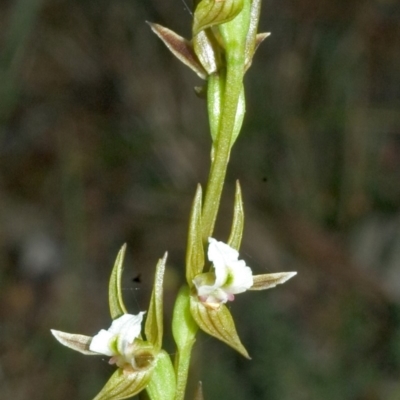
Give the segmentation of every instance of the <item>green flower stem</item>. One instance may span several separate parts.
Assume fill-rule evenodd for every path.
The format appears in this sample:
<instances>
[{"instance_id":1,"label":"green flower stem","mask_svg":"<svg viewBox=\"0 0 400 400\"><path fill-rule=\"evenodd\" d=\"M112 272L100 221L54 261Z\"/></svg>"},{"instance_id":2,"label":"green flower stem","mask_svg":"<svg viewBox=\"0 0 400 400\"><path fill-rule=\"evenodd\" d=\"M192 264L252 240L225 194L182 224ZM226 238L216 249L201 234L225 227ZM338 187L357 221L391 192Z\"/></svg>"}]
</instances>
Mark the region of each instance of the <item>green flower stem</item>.
<instances>
[{"instance_id":1,"label":"green flower stem","mask_svg":"<svg viewBox=\"0 0 400 400\"><path fill-rule=\"evenodd\" d=\"M189 287L185 285L181 289L177 297L174 308L172 326L173 337L177 345L177 351L174 364L176 377L176 389L175 400L183 400L185 393L190 362L192 348L195 341L195 337L198 330L198 327L191 315L190 308L190 291Z\"/></svg>"},{"instance_id":2,"label":"green flower stem","mask_svg":"<svg viewBox=\"0 0 400 400\"><path fill-rule=\"evenodd\" d=\"M242 88L242 84L244 73L244 53L227 65L225 89L222 100L222 109L218 135L214 144L214 158L212 162L205 195L202 217L203 240L206 241L208 237L212 236L218 211L229 159L233 132L234 128L237 108Z\"/></svg>"},{"instance_id":3,"label":"green flower stem","mask_svg":"<svg viewBox=\"0 0 400 400\"><path fill-rule=\"evenodd\" d=\"M190 363L191 355L192 348L194 343L194 339L193 342L189 344L180 350L177 354L175 359L175 363L177 375L177 384L176 389L175 400L183 400L185 396L185 392Z\"/></svg>"},{"instance_id":4,"label":"green flower stem","mask_svg":"<svg viewBox=\"0 0 400 400\"><path fill-rule=\"evenodd\" d=\"M234 137L237 132L236 120L238 109L239 99L241 95L245 68L246 41L248 36L250 24L251 10L251 0L245 0L242 11L232 20L218 26L225 45L226 71L226 77L225 84L220 86L224 88L221 94L221 113L219 121L218 132L214 142L214 157L211 166L210 173L205 195L202 218L203 241L206 242L208 237L212 236L218 211L230 154L230 150L234 141ZM208 85L208 89L214 90L218 90L217 85ZM212 120L216 119L214 114Z\"/></svg>"}]
</instances>

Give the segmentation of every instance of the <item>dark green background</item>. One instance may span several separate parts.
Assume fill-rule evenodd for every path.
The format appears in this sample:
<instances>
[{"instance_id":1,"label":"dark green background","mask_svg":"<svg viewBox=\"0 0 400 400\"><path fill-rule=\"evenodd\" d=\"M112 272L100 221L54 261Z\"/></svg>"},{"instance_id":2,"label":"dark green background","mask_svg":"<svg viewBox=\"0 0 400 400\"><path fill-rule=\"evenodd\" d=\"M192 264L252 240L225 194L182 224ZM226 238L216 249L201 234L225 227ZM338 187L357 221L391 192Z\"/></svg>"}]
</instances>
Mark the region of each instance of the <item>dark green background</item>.
<instances>
[{"instance_id":1,"label":"dark green background","mask_svg":"<svg viewBox=\"0 0 400 400\"><path fill-rule=\"evenodd\" d=\"M201 83L197 76L177 61L145 24L145 20L160 23L189 38L191 16L180 0L15 0L0 3L0 398L18 400L91 399L113 371L105 358L84 357L61 346L50 336L49 328L91 335L108 326L107 279L119 247L127 241L128 247L123 287L126 302L132 314L147 308L156 261L168 249L169 256L165 287L166 351L175 352L169 331L174 297L184 278L184 257L188 216L196 185L207 180L210 146L205 103L194 95L193 87ZM191 387L202 378L206 399L317 400L398 400L400 396L400 8L396 0L268 0L263 5L260 28L273 33L261 46L246 77L247 113L242 133L233 150L216 235L224 241L231 221L235 179L240 179L245 200L246 224L241 255L256 273L298 270L298 276L276 290L240 295L230 307L242 340L253 359L245 360L223 344L200 333L194 352ZM140 273L141 283L131 281Z\"/></svg>"}]
</instances>

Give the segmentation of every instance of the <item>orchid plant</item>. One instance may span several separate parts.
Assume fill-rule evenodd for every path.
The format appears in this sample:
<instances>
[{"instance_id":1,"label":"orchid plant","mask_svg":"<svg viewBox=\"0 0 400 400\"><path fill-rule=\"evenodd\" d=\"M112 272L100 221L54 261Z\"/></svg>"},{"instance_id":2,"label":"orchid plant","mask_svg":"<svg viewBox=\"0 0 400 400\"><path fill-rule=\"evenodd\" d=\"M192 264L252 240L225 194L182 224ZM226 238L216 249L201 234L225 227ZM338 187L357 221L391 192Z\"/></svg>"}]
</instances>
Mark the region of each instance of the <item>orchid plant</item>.
<instances>
[{"instance_id":1,"label":"orchid plant","mask_svg":"<svg viewBox=\"0 0 400 400\"><path fill-rule=\"evenodd\" d=\"M173 311L172 332L177 347L173 363L170 356L163 348L163 278L168 254L158 261L149 308L134 315L128 313L124 304L121 291L121 277L126 246L122 246L112 270L109 286L109 303L112 322L110 328L100 330L94 337L51 330L52 334L62 344L86 355L101 355L110 357L109 363L115 365L117 369L94 400L115 400L129 398L145 390L151 400L184 400L192 349L199 329L227 344L245 357L250 358L238 335L233 318L225 303L235 300L235 296L248 290L260 290L272 288L294 276L297 272L286 272L258 275L253 275L251 268L238 256L244 227L244 214L240 184L236 184L233 222L227 243L212 238L231 149L240 132L245 112L245 102L243 78L252 61L256 48L270 34L257 32L261 0L195 0L191 41L187 40L167 28L150 22L150 27L178 59L188 66L201 78L205 80L205 85L195 89L199 96L206 97L212 141L210 173L204 197L201 186L197 187L190 216L186 256L186 282L178 293ZM200 384L195 399L203 399ZM144 314L146 318L143 330L142 323Z\"/></svg>"}]
</instances>

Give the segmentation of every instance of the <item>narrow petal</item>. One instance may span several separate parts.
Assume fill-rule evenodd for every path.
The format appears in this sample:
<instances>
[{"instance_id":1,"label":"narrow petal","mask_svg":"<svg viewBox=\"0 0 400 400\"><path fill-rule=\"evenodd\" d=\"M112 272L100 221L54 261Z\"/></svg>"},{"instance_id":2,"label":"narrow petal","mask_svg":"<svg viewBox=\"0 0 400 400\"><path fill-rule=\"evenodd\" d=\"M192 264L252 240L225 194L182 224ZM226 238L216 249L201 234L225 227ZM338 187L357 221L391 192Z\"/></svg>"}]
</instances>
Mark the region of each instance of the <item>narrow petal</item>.
<instances>
[{"instance_id":1,"label":"narrow petal","mask_svg":"<svg viewBox=\"0 0 400 400\"><path fill-rule=\"evenodd\" d=\"M279 284L282 284L297 274L297 272L285 272L281 273L277 273L258 275L252 277L254 281L253 286L248 290L262 290L266 289L273 288Z\"/></svg>"},{"instance_id":2,"label":"narrow petal","mask_svg":"<svg viewBox=\"0 0 400 400\"><path fill-rule=\"evenodd\" d=\"M93 338L88 336L77 334L73 334L59 331L55 330L51 330L51 332L56 339L63 345L86 355L98 355L89 349L90 344Z\"/></svg>"}]
</instances>

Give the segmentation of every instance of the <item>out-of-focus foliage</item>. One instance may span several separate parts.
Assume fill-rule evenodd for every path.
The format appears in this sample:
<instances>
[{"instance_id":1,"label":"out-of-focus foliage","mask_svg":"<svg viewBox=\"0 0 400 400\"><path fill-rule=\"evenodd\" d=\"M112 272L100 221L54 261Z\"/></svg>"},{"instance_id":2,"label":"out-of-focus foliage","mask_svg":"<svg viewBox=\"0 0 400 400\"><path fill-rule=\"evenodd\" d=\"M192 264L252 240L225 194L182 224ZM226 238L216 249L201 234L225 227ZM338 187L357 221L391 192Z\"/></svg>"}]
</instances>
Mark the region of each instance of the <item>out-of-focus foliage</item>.
<instances>
[{"instance_id":1,"label":"out-of-focus foliage","mask_svg":"<svg viewBox=\"0 0 400 400\"><path fill-rule=\"evenodd\" d=\"M113 369L104 361L80 356L57 345L49 333L50 328L93 334L108 323L107 282L115 254L124 242L128 244L123 287L128 308L134 313L145 308L149 300L156 260L169 250L165 282L165 330L170 333L172 301L184 277L184 253L189 210L197 182L204 183L208 172L210 139L204 102L196 97L192 89L200 80L173 58L145 23L145 19L166 25L189 38L191 17L181 1L22 0L0 2L0 397L16 399L88 399L96 393ZM243 132L235 145L217 230L221 240L228 238L235 178L241 179L246 219L241 255L256 273L297 270L298 277L278 290L241 297L231 308L241 339L253 358L248 362L215 340L201 336L195 345L192 390L201 378L205 399L394 400L400 398L400 8L395 0L302 1L274 0L263 3L260 31L272 31L272 35L262 44L246 77L247 112Z\"/></svg>"}]
</instances>

